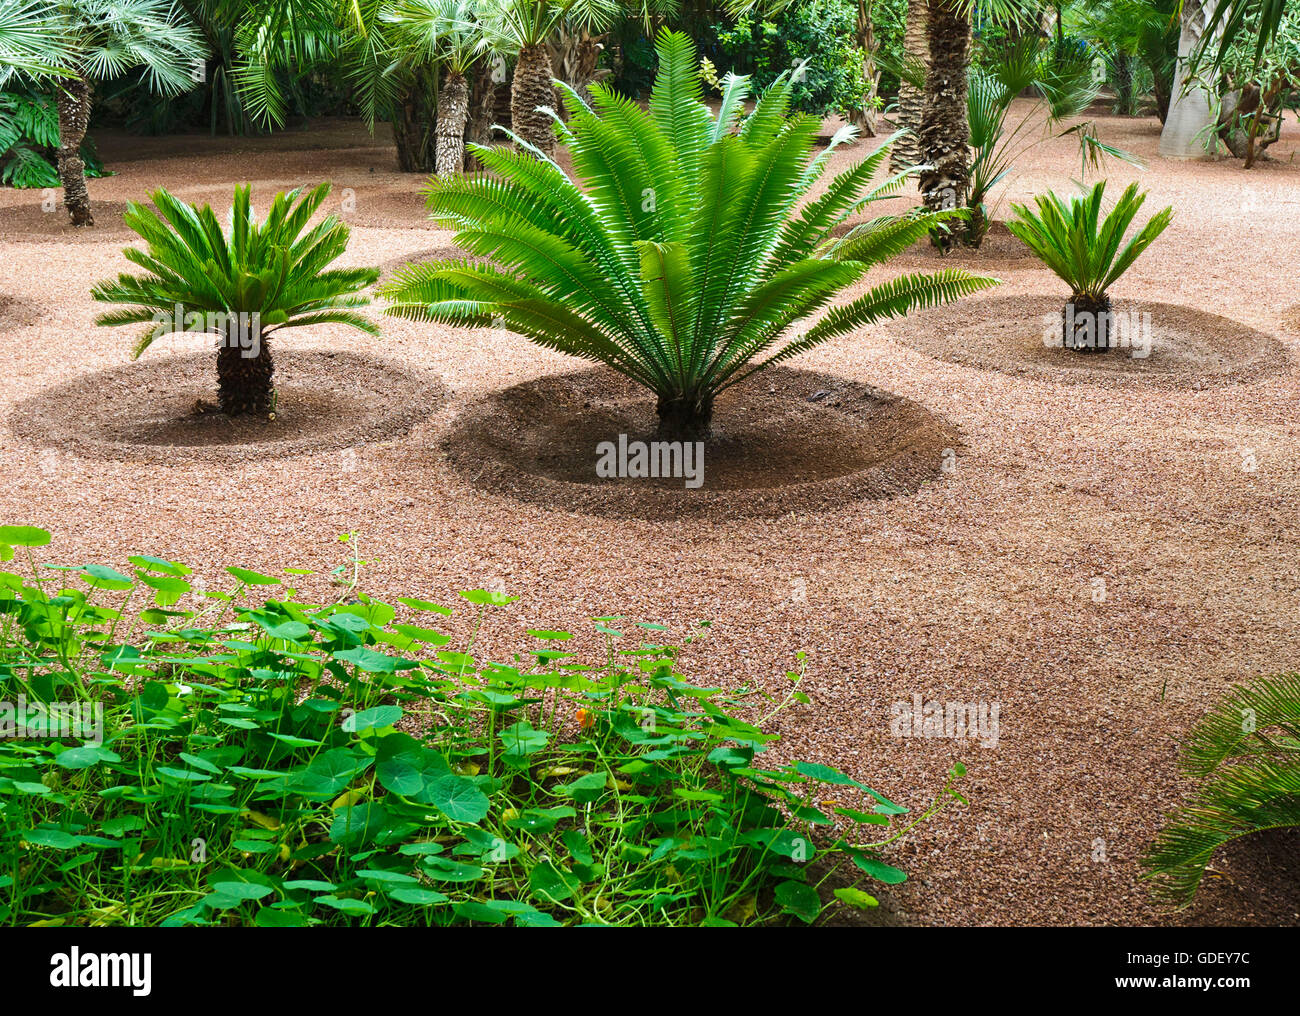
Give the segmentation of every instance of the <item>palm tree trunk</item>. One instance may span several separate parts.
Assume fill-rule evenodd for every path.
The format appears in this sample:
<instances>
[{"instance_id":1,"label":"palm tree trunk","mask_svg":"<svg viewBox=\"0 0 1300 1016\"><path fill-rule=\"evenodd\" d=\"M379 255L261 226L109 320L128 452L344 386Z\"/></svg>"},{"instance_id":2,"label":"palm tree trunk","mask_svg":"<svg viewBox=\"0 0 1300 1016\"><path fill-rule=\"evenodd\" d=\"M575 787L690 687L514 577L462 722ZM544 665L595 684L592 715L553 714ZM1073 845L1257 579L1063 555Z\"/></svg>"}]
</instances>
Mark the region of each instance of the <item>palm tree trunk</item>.
<instances>
[{"instance_id":1,"label":"palm tree trunk","mask_svg":"<svg viewBox=\"0 0 1300 1016\"><path fill-rule=\"evenodd\" d=\"M713 411L713 398L708 397L681 395L673 398L660 396L657 401L657 436L663 439L688 441L707 440L711 435L711 426Z\"/></svg>"},{"instance_id":2,"label":"palm tree trunk","mask_svg":"<svg viewBox=\"0 0 1300 1016\"><path fill-rule=\"evenodd\" d=\"M1201 42L1212 7L1207 0L1185 0L1183 10L1177 62L1172 85L1169 109L1161 134L1158 151L1163 158L1182 159L1206 158L1208 154L1202 141L1196 136L1213 122L1209 93L1203 88L1195 85L1184 91L1187 63L1192 53Z\"/></svg>"},{"instance_id":3,"label":"palm tree trunk","mask_svg":"<svg viewBox=\"0 0 1300 1016\"><path fill-rule=\"evenodd\" d=\"M919 174L919 186L926 208L933 211L965 205L969 187L969 129L967 117L967 68L971 27L969 20L957 10L953 0L928 0L927 31L930 59L926 80L926 91L920 130L921 156L930 168ZM942 250L950 249L954 241L951 232L940 232L933 239Z\"/></svg>"},{"instance_id":4,"label":"palm tree trunk","mask_svg":"<svg viewBox=\"0 0 1300 1016\"><path fill-rule=\"evenodd\" d=\"M449 68L438 96L435 147L435 163L439 177L451 176L463 172L465 156L465 129L468 116L469 90L465 76Z\"/></svg>"},{"instance_id":5,"label":"palm tree trunk","mask_svg":"<svg viewBox=\"0 0 1300 1016\"><path fill-rule=\"evenodd\" d=\"M393 114L392 125L400 172L431 173L435 167L430 120L434 113L429 100L430 90L427 73L422 69L415 73L399 97Z\"/></svg>"},{"instance_id":6,"label":"palm tree trunk","mask_svg":"<svg viewBox=\"0 0 1300 1016\"><path fill-rule=\"evenodd\" d=\"M895 173L922 162L919 136L924 100L924 91L905 79L900 79L897 109L894 118L899 128L905 128L913 132L899 139L891 149L890 172ZM904 45L904 60L909 64L915 62L928 67L928 42L926 24L927 0L908 0Z\"/></svg>"},{"instance_id":7,"label":"palm tree trunk","mask_svg":"<svg viewBox=\"0 0 1300 1016\"><path fill-rule=\"evenodd\" d=\"M217 360L219 410L228 416L250 415L274 420L275 396L273 381L273 363L271 351L265 337L260 337L256 345L251 349L231 336L222 335Z\"/></svg>"},{"instance_id":8,"label":"palm tree trunk","mask_svg":"<svg viewBox=\"0 0 1300 1016\"><path fill-rule=\"evenodd\" d=\"M520 140L533 145L549 155L554 148L553 122L548 114L539 112L539 107L553 107L555 103L552 68L546 44L521 47L514 72L511 97L512 130Z\"/></svg>"},{"instance_id":9,"label":"palm tree trunk","mask_svg":"<svg viewBox=\"0 0 1300 1016\"><path fill-rule=\"evenodd\" d=\"M94 224L85 177L85 165L79 153L88 127L92 103L92 85L83 75L62 80L58 87L57 104L59 127L59 146L57 152L57 172L64 191L64 202L73 225L78 227Z\"/></svg>"},{"instance_id":10,"label":"palm tree trunk","mask_svg":"<svg viewBox=\"0 0 1300 1016\"><path fill-rule=\"evenodd\" d=\"M486 58L477 62L470 91L467 131L467 142L486 145L491 141L492 127L496 121L497 83L494 77L494 59ZM464 168L467 172L479 170L482 166L472 154L467 154Z\"/></svg>"},{"instance_id":11,"label":"palm tree trunk","mask_svg":"<svg viewBox=\"0 0 1300 1016\"><path fill-rule=\"evenodd\" d=\"M860 108L853 111L852 120L866 137L876 137L876 105L880 73L876 60L878 48L874 34L873 14L874 0L857 0L856 21L856 40L863 54L864 90Z\"/></svg>"}]
</instances>

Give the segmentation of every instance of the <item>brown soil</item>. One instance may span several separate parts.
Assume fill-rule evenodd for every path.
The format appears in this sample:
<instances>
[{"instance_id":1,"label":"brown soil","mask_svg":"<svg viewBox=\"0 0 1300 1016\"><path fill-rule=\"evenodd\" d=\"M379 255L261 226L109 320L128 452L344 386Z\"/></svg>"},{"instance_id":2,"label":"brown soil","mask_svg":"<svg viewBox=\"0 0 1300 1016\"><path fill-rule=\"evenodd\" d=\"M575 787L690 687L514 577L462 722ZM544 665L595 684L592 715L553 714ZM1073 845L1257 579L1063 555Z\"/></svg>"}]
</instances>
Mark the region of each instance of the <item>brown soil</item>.
<instances>
[{"instance_id":1,"label":"brown soil","mask_svg":"<svg viewBox=\"0 0 1300 1016\"><path fill-rule=\"evenodd\" d=\"M213 355L201 353L166 357L78 376L17 405L8 422L15 436L33 444L82 457L175 463L267 460L379 442L399 435L436 412L447 391L436 376L355 354L313 350L276 352L276 419L231 418L214 411L215 368Z\"/></svg>"},{"instance_id":2,"label":"brown soil","mask_svg":"<svg viewBox=\"0 0 1300 1016\"><path fill-rule=\"evenodd\" d=\"M551 376L493 393L469 406L457 420L443 445L450 465L463 479L483 489L533 503L596 515L629 516L664 520L700 515L720 518L824 510L841 504L911 493L940 476L946 450L953 456L960 443L955 429L919 405L862 384L819 373L776 368L724 392L716 404L711 439L705 444L703 484L689 489L682 478L598 478L596 447L604 442L656 440L654 402L652 395L612 371L600 370Z\"/></svg>"},{"instance_id":3,"label":"brown soil","mask_svg":"<svg viewBox=\"0 0 1300 1016\"><path fill-rule=\"evenodd\" d=\"M955 759L967 763L970 806L947 810L890 854L912 877L879 896L897 922L916 924L1300 924L1293 837L1267 837L1222 854L1195 907L1179 913L1150 902L1138 860L1189 786L1175 767L1180 736L1236 681L1297 666L1300 653L1300 371L1272 372L1245 384L1204 388L1057 383L1058 376L1000 373L942 361L904 345L881 327L863 329L802 356L797 367L891 393L957 428L963 441L953 473L906 496L799 507L778 518L615 519L571 512L569 502L529 503L466 484L440 453L452 412L515 386L575 370L576 362L494 329L462 329L385 319L379 341L335 326L306 329L277 348L281 363L302 346L375 357L446 379L454 401L401 436L358 449L364 468L348 468L336 450L281 459L252 444L236 470L190 445L178 469L59 454L6 431L0 441L0 521L38 523L56 534L43 559L118 564L137 552L190 562L216 588L225 563L266 571L337 566L339 532L360 532L366 594L443 596L499 583L522 599L492 616L478 636L476 655L503 661L530 644L527 628L568 628L576 652L605 653L588 619L613 613L669 626L672 638L714 623L681 657L691 678L784 696L797 652L807 652L810 704L780 714L774 757L829 761L915 811L924 808ZM1273 337L1295 354L1296 283L1286 254L1300 247L1300 129L1289 118L1270 161L1244 173L1237 162L1168 162L1157 157L1158 121L1099 115L1100 137L1143 158L1145 171L1114 162L1104 170L1114 189L1136 180L1152 192L1144 211L1175 205L1174 222L1114 288L1112 299L1201 309ZM251 179L257 203L276 186L329 179L354 191L356 228L344 264L380 265L453 245L452 234L427 228L417 176L395 172L391 145L354 122L328 121L265 138L138 138L98 131L99 149L117 175L88 183L96 202L139 200L158 185L226 207L233 184ZM33 321L0 320L0 419L80 382L98 421L111 420L92 379L123 364L128 331L94 328L90 285L129 268L114 243L53 241L6 218L0 232L0 290L34 311ZM999 743L893 737L891 705L917 694L943 701L1001 703ZM1061 301L1061 283L1036 261L960 250L941 260L922 245L872 274L871 283L921 268L965 266L1003 279L989 297ZM1070 188L1078 170L1078 142L1067 138L1025 152L1005 186L1007 201ZM77 424L52 412L38 441L71 439ZM844 169L878 141L836 151L830 170ZM917 200L911 189L865 213L901 212ZM130 386L113 388L132 408L121 419L150 418ZM0 190L0 210L32 204L33 193ZM346 371L319 374L318 392L346 384ZM447 632L462 639L472 622L456 617ZM364 412L339 397L340 417Z\"/></svg>"},{"instance_id":4,"label":"brown soil","mask_svg":"<svg viewBox=\"0 0 1300 1016\"><path fill-rule=\"evenodd\" d=\"M76 227L71 224L68 214L62 203L62 191L57 192L57 203L51 211L44 210L40 191L30 190L21 192L28 200L24 203L0 207L0 236L21 236L26 241L70 243L91 243L118 242L136 236L124 223L122 218L127 208L126 201L91 201L91 211L95 221L95 226Z\"/></svg>"},{"instance_id":5,"label":"brown soil","mask_svg":"<svg viewBox=\"0 0 1300 1016\"><path fill-rule=\"evenodd\" d=\"M987 370L1035 377L1050 382L1095 384L1105 387L1153 387L1201 390L1207 387L1251 382L1292 368L1286 347L1274 337L1221 316L1178 305L1140 301L1116 302L1112 311L1125 323L1129 313L1136 315L1136 332L1121 347L1102 352L1081 352L1061 348L1061 318L1063 298L997 295L943 306L882 325L883 334L937 359ZM1149 319L1150 334L1142 335Z\"/></svg>"}]
</instances>

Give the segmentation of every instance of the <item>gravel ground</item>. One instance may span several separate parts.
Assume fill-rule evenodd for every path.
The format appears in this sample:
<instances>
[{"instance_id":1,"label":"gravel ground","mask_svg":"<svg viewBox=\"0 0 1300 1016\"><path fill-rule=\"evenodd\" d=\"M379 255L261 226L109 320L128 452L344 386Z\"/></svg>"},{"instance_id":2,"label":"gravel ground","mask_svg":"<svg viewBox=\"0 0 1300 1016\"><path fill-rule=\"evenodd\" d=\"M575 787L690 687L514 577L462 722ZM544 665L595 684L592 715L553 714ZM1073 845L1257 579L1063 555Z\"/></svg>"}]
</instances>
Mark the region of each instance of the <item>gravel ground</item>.
<instances>
[{"instance_id":1,"label":"gravel ground","mask_svg":"<svg viewBox=\"0 0 1300 1016\"><path fill-rule=\"evenodd\" d=\"M462 481L440 450L457 412L496 391L580 366L504 333L386 321L381 340L325 326L296 336L292 345L400 364L433 378L427 414L404 431L340 450L327 440L294 457L257 442L225 462L183 443L170 455L78 456L73 445L6 434L0 457L0 520L40 524L56 533L49 560L119 563L136 551L188 561L216 587L219 565L333 567L340 531L361 533L368 592L450 598L454 589L502 585L523 598L489 624L482 649L498 656L520 646L527 626L588 628L591 615L618 614L683 630L702 618L715 622L685 662L708 681L782 691L797 651L807 651L813 704L781 715L782 753L832 762L910 807L923 807L955 759L968 764L970 807L948 811L897 851L912 879L885 896L889 922L932 924L1300 923L1295 837L1265 838L1226 855L1194 908L1175 914L1149 904L1135 861L1186 789L1174 769L1178 737L1234 681L1300 664L1297 373L1288 364L1239 384L1156 386L1064 383L1049 371L1009 374L930 357L907 342L907 325L862 329L791 364L879 388L912 401L959 431L961 443L950 469L912 495L763 517L652 520L579 514L564 500L545 507ZM252 177L256 207L277 188L332 178L355 236L346 263L385 266L450 249L451 237L421 219L420 179L393 172L391 150L350 123L330 122L267 139L98 137L113 177L90 182L100 225L76 235L31 192L0 191L0 416L31 421L31 399L75 386L85 400L84 417L73 399L51 428L94 427L123 377L101 386L95 377L125 364L133 330L94 329L90 284L124 269L120 208L158 186L225 208L232 184ZM1289 122L1271 160L1246 174L1235 162L1170 163L1157 159L1158 121L1102 116L1102 137L1147 159L1147 171L1112 165L1114 185L1138 178L1152 191L1147 210L1174 204L1174 224L1113 290L1113 297L1225 317L1267 335L1294 357L1300 333L1294 252L1300 244L1300 132ZM999 704L997 744L891 736L891 705L914 698ZM1004 280L986 299L1063 297L1060 283L998 233L985 251L949 259ZM1023 156L1008 187L1014 200L1078 176L1077 149L1061 140ZM920 247L877 276L940 262ZM140 376L158 388L163 351L146 354ZM120 398L123 413L148 413L149 398Z\"/></svg>"}]
</instances>

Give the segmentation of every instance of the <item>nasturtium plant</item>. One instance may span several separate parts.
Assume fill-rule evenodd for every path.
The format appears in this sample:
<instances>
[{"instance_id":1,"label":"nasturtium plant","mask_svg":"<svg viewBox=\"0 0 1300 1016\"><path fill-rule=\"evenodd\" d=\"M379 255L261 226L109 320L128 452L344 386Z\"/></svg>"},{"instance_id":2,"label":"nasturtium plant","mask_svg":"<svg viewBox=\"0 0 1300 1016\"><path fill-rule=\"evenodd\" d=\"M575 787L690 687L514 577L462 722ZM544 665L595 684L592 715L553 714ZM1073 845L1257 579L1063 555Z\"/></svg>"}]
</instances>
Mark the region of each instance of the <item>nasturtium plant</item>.
<instances>
[{"instance_id":1,"label":"nasturtium plant","mask_svg":"<svg viewBox=\"0 0 1300 1016\"><path fill-rule=\"evenodd\" d=\"M128 563L57 568L37 562L51 535L32 526L0 527L4 548L27 572L0 571L0 791L0 921L7 924L132 925L724 925L817 921L827 905L860 910L876 902L855 880L894 885L907 876L888 861L888 847L903 834L890 824L908 809L828 764L763 760L776 736L754 717L748 697L690 680L680 663L680 646L618 633L620 628L661 637L664 627L600 618L594 638L547 627L521 635L529 649L503 663L480 658L473 638L453 651L434 626L453 612L420 597L382 603L352 585L332 604L303 603L284 578L232 567L230 590L180 593L167 610L129 605L156 601L159 577L183 583L194 571L180 562L137 556ZM468 594L474 632L510 599ZM922 818L961 798L953 784L964 771L956 766ZM33 714L67 720L67 727L29 729ZM801 669L775 711L795 707ZM536 650L536 645L603 646L598 652Z\"/></svg>"}]
</instances>

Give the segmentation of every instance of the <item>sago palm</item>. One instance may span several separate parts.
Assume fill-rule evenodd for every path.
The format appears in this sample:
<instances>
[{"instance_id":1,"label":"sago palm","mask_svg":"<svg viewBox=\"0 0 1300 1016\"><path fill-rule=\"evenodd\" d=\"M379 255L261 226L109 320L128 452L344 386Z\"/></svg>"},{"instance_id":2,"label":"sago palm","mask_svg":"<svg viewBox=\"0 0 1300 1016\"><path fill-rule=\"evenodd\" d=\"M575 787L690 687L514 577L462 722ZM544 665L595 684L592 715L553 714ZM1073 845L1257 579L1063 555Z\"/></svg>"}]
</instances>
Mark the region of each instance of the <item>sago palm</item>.
<instances>
[{"instance_id":1,"label":"sago palm","mask_svg":"<svg viewBox=\"0 0 1300 1016\"><path fill-rule=\"evenodd\" d=\"M873 186L873 177L888 158L888 144L834 178L821 196L803 202L828 165L830 149L814 155L821 118L788 114L792 83L783 74L744 118L748 79L727 74L717 115L705 105L694 48L685 35L664 31L657 42L660 67L647 111L602 84L591 87L592 105L558 82L570 118L559 135L571 155L576 181L537 149L477 148L476 155L496 176L433 182L427 199L434 218L457 229L456 244L489 262L449 261L405 267L379 292L392 302L386 314L471 326L499 322L546 347L608 365L654 393L662 434L707 436L715 397L755 372L868 323L959 297L996 283L958 270L895 278L824 314L803 332L790 326L819 312L875 265L906 248L957 211L877 218L834 238L836 227L875 198L897 192L901 176ZM831 149L856 136L848 126L834 137Z\"/></svg>"},{"instance_id":2,"label":"sago palm","mask_svg":"<svg viewBox=\"0 0 1300 1016\"><path fill-rule=\"evenodd\" d=\"M1158 896L1184 906L1191 902L1215 853L1229 843L1260 832L1300 826L1300 674L1290 672L1237 687L1189 732L1179 760L1184 775L1203 780L1190 802L1178 810L1157 837L1144 862Z\"/></svg>"},{"instance_id":3,"label":"sago palm","mask_svg":"<svg viewBox=\"0 0 1300 1016\"><path fill-rule=\"evenodd\" d=\"M1052 192L1036 197L1037 213L1023 205L1012 203L1015 220L1007 222L1009 228L1046 266L1071 287L1071 297L1062 317L1064 346L1081 351L1103 351L1110 348L1110 302L1108 290L1167 227L1174 212L1170 206L1155 214L1125 245L1124 237L1146 198L1135 183L1128 186L1112 209L1103 218L1102 211L1106 181L1101 181L1084 195L1064 200Z\"/></svg>"},{"instance_id":4,"label":"sago palm","mask_svg":"<svg viewBox=\"0 0 1300 1016\"><path fill-rule=\"evenodd\" d=\"M380 272L371 268L325 270L346 250L350 229L332 215L309 227L309 222L332 188L325 182L303 195L298 189L276 195L264 220L254 218L248 185L236 187L228 226L224 230L209 205L200 208L182 203L164 189L149 195L158 211L131 202L123 220L145 240L147 249L127 248L123 255L149 273L143 276L124 274L96 286L91 293L97 301L130 305L130 309L105 313L95 320L98 325L149 324L132 352L136 358L158 337L174 332L197 331L216 334L219 409L228 415L252 414L274 419L275 400L270 336L282 329L336 321L378 335L377 326L355 310L370 301L358 293L375 282Z\"/></svg>"}]
</instances>

